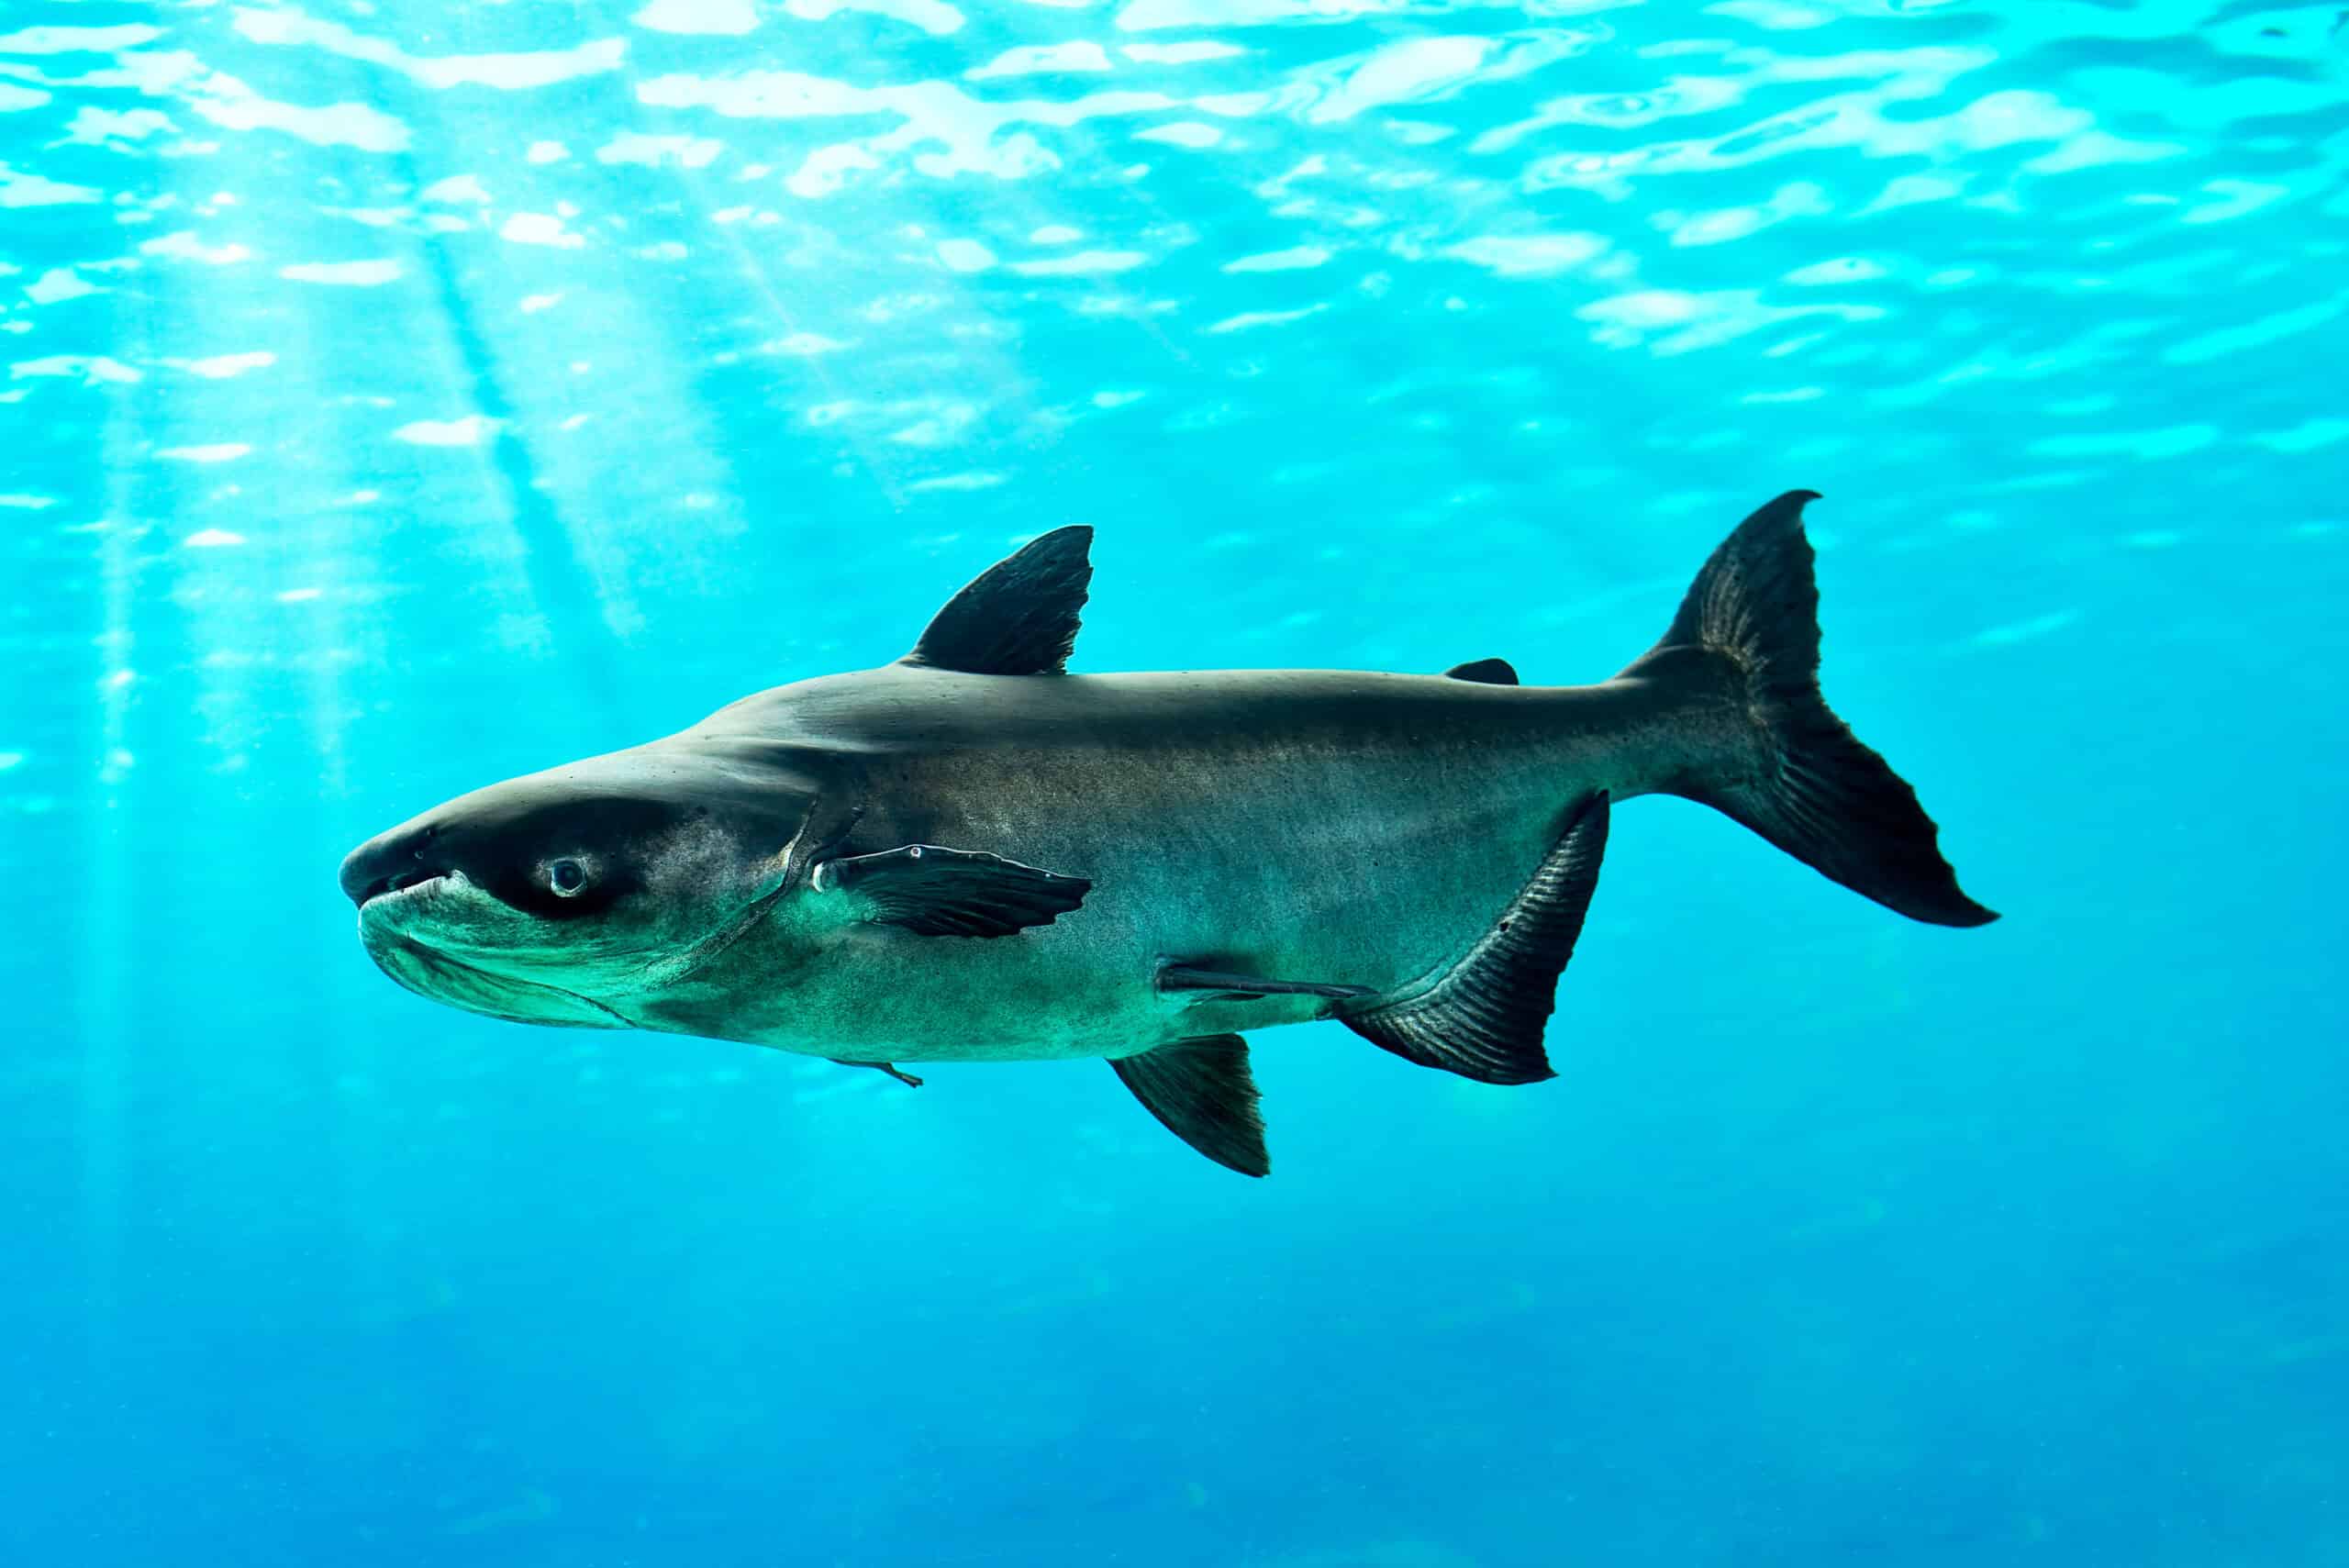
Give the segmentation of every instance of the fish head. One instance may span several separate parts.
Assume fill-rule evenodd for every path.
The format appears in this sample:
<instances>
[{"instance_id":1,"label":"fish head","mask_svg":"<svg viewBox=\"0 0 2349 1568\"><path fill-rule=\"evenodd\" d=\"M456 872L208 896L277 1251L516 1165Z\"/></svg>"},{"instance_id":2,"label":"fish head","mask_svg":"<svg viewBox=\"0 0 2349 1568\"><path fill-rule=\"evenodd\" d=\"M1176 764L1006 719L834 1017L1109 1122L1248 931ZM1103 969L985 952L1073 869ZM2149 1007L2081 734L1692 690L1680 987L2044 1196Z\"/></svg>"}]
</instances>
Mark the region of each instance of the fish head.
<instances>
[{"instance_id":1,"label":"fish head","mask_svg":"<svg viewBox=\"0 0 2349 1568\"><path fill-rule=\"evenodd\" d=\"M815 786L790 772L740 758L653 746L577 762L467 793L366 841L343 860L340 884L359 908L360 937L370 956L395 982L436 1002L512 1021L588 1028L632 1028L638 1006L751 917L785 873L789 845L814 808Z\"/></svg>"}]
</instances>

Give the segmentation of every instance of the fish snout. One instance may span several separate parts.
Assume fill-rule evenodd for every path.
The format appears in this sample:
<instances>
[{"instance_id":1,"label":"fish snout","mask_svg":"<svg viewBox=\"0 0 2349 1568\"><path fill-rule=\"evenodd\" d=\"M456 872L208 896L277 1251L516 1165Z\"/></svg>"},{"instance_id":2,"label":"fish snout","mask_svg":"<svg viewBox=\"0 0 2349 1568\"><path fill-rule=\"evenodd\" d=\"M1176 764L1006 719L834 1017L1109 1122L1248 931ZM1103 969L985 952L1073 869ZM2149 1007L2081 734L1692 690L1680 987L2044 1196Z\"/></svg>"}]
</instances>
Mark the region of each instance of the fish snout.
<instances>
[{"instance_id":1,"label":"fish snout","mask_svg":"<svg viewBox=\"0 0 2349 1568\"><path fill-rule=\"evenodd\" d=\"M449 873L454 868L439 851L437 825L418 828L395 829L368 841L351 852L340 864L340 882L342 891L361 908L376 896L397 892Z\"/></svg>"}]
</instances>

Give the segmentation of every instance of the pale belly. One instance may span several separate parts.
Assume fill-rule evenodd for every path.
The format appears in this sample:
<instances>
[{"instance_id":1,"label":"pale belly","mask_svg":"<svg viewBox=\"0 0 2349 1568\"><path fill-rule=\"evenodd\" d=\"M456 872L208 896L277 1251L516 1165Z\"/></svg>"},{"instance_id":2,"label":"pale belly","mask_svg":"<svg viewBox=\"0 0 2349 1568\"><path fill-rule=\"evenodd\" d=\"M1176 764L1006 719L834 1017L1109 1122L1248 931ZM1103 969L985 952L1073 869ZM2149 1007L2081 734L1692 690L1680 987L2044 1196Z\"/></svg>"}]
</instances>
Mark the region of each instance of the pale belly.
<instances>
[{"instance_id":1,"label":"pale belly","mask_svg":"<svg viewBox=\"0 0 2349 1568\"><path fill-rule=\"evenodd\" d=\"M849 1061L922 1062L1048 1060L1127 1056L1177 1039L1308 1020L1323 1004L1313 998L1275 997L1250 1004L1186 1000L1160 993L1152 982L1157 957L1144 944L1100 942L1073 929L1041 929L1001 939L930 938L869 926L846 933L829 963L748 1024L755 1044Z\"/></svg>"}]
</instances>

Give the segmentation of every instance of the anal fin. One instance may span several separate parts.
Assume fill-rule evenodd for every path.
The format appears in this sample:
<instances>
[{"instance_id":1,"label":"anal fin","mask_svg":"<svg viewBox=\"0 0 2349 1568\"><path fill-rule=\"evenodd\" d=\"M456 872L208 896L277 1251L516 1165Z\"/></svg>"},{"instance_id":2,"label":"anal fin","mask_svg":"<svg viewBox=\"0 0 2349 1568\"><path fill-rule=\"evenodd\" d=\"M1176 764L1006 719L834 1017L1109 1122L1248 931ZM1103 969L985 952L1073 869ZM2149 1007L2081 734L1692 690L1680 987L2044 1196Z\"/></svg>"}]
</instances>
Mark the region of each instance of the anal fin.
<instances>
[{"instance_id":1,"label":"anal fin","mask_svg":"<svg viewBox=\"0 0 2349 1568\"><path fill-rule=\"evenodd\" d=\"M1555 985L1574 951L1596 885L1609 826L1609 796L1602 792L1588 797L1533 875L1490 929L1435 983L1403 999L1338 1016L1351 1029L1400 1057L1485 1083L1508 1084L1536 1082L1555 1076L1543 1048L1544 1027L1554 1007Z\"/></svg>"},{"instance_id":2,"label":"anal fin","mask_svg":"<svg viewBox=\"0 0 2349 1568\"><path fill-rule=\"evenodd\" d=\"M1261 1177L1269 1173L1269 1159L1245 1040L1233 1033L1175 1040L1140 1054L1110 1061L1112 1069L1145 1108L1170 1130L1207 1158L1243 1174Z\"/></svg>"},{"instance_id":3,"label":"anal fin","mask_svg":"<svg viewBox=\"0 0 2349 1568\"><path fill-rule=\"evenodd\" d=\"M1160 965L1155 977L1156 988L1163 994L1192 993L1203 999L1246 1002L1279 995L1302 995L1347 1000L1375 995L1373 988L1341 984L1279 980L1171 962Z\"/></svg>"}]
</instances>

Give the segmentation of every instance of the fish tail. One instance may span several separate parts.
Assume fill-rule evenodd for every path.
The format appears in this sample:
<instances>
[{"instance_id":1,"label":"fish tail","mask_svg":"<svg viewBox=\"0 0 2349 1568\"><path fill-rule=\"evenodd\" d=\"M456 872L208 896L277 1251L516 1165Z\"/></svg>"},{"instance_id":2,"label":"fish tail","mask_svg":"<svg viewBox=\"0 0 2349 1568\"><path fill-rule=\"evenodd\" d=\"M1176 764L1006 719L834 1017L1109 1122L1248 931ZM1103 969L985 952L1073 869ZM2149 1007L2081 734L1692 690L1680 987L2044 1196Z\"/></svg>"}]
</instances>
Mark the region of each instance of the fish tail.
<instances>
[{"instance_id":1,"label":"fish tail","mask_svg":"<svg viewBox=\"0 0 2349 1568\"><path fill-rule=\"evenodd\" d=\"M1727 743L1699 747L1694 762L1664 787L1718 809L1840 884L1914 919L1954 927L1980 926L1998 917L1965 894L1938 846L1938 831L1909 784L1833 715L1817 682L1820 641L1813 551L1801 525L1801 510L1817 494L1795 490L1754 512L1720 546L1694 582L1664 639L1622 674L1681 692L1691 701L1692 724L1728 735Z\"/></svg>"}]
</instances>

